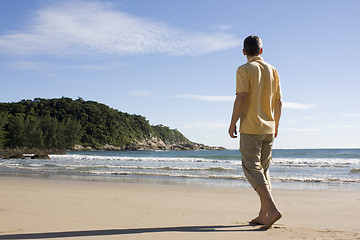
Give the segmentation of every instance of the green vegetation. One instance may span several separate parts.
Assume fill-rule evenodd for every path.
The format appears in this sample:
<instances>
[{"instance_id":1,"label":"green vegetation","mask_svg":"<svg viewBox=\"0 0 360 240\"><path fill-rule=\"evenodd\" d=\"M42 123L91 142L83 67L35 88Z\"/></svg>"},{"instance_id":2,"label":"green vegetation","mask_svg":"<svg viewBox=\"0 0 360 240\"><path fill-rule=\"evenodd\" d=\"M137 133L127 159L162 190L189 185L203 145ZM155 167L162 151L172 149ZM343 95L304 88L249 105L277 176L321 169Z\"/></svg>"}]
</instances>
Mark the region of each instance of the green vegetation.
<instances>
[{"instance_id":1,"label":"green vegetation","mask_svg":"<svg viewBox=\"0 0 360 240\"><path fill-rule=\"evenodd\" d=\"M187 143L189 142L179 131L175 129L171 129L168 127L161 125L154 125L156 126L152 126L152 127L156 133L159 138L162 139L165 144L170 144L182 142L180 143Z\"/></svg>"},{"instance_id":2,"label":"green vegetation","mask_svg":"<svg viewBox=\"0 0 360 240\"><path fill-rule=\"evenodd\" d=\"M11 148L22 147L45 149L68 149L73 148L76 144L80 144L84 146L99 147L109 144L118 147L123 147L141 140L157 137L167 144L191 143L188 139L183 136L179 131L171 129L162 125L152 126L149 123L143 116L137 115L132 115L118 111L107 106L93 101L84 101L81 97L76 100L64 97L59 99L45 99L37 98L33 100L24 100L14 103L0 103L0 147L7 147Z\"/></svg>"}]
</instances>

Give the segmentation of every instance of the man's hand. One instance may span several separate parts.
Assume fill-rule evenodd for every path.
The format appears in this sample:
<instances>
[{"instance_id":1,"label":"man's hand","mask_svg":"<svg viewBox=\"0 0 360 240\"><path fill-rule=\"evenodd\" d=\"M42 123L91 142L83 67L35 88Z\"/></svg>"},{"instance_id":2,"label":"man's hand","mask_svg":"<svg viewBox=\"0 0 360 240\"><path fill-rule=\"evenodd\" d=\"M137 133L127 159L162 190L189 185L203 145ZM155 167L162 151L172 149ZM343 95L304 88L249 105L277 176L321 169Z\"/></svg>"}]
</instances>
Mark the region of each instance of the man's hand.
<instances>
[{"instance_id":1,"label":"man's hand","mask_svg":"<svg viewBox=\"0 0 360 240\"><path fill-rule=\"evenodd\" d=\"M243 112L244 108L248 93L246 92L241 92L236 94L236 97L234 102L233 111L232 117L230 125L228 132L231 138L237 138L237 135L236 124Z\"/></svg>"},{"instance_id":2,"label":"man's hand","mask_svg":"<svg viewBox=\"0 0 360 240\"><path fill-rule=\"evenodd\" d=\"M231 138L237 138L237 133L236 126L235 124L231 124L229 128L228 132Z\"/></svg>"},{"instance_id":3,"label":"man's hand","mask_svg":"<svg viewBox=\"0 0 360 240\"><path fill-rule=\"evenodd\" d=\"M282 103L281 99L276 99L275 102L274 116L275 120L275 139L278 135L278 131L281 114L282 108Z\"/></svg>"}]
</instances>

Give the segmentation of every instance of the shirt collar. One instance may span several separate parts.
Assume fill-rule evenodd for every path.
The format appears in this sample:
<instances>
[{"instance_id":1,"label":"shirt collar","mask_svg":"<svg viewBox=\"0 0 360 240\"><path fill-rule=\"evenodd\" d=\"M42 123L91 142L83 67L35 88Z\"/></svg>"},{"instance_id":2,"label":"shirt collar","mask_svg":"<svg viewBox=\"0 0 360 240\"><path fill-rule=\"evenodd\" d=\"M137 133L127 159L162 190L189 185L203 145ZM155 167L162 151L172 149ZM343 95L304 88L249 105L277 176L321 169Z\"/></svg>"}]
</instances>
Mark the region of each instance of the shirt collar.
<instances>
[{"instance_id":1,"label":"shirt collar","mask_svg":"<svg viewBox=\"0 0 360 240\"><path fill-rule=\"evenodd\" d=\"M251 57L248 61L249 62L258 60L263 61L263 58L259 56L253 56L255 57Z\"/></svg>"}]
</instances>

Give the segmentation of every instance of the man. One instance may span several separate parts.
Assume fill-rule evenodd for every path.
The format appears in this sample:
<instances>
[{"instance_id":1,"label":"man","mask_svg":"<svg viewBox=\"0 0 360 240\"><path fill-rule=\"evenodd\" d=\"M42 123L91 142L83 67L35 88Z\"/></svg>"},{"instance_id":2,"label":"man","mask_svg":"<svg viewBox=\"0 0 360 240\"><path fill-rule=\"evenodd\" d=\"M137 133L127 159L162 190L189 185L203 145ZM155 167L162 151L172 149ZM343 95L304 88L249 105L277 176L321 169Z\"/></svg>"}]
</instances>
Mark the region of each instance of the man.
<instances>
[{"instance_id":1,"label":"man","mask_svg":"<svg viewBox=\"0 0 360 240\"><path fill-rule=\"evenodd\" d=\"M260 56L263 51L261 38L255 36L249 36L244 41L244 46L243 53L247 58L248 62L238 68L236 78L236 98L234 102L233 113L228 133L232 139L237 137L236 123L240 118L240 150L242 158L242 167L245 175L251 185L260 197L261 206L259 215L249 223L263 225L262 229L269 229L275 222L281 218L281 213L276 206L270 191L270 184L269 167L271 158L273 139L277 137L282 105L281 98L281 91L279 79L276 69L264 61Z\"/></svg>"}]
</instances>

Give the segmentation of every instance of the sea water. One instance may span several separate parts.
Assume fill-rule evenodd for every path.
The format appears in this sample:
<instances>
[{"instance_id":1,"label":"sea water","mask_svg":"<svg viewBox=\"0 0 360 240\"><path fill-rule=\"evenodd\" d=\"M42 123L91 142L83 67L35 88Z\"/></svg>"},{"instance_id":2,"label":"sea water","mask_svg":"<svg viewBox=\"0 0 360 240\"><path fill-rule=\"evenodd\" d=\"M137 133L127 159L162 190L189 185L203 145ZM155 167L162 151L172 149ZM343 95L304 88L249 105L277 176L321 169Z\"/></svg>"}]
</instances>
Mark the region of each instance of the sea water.
<instances>
[{"instance_id":1,"label":"sea water","mask_svg":"<svg viewBox=\"0 0 360 240\"><path fill-rule=\"evenodd\" d=\"M51 155L51 159L46 160L30 159L0 159L0 175L27 176L33 176L55 178L65 178L85 180L135 182L171 184L187 184L229 187L250 187L242 171L241 156L239 150L222 150L218 151L99 151L69 152L65 155ZM360 191L360 149L274 149L272 162L270 169L272 188L316 190L329 190Z\"/></svg>"}]
</instances>

